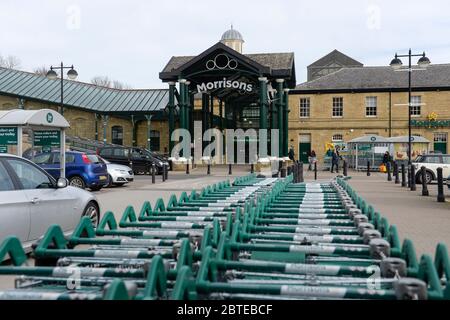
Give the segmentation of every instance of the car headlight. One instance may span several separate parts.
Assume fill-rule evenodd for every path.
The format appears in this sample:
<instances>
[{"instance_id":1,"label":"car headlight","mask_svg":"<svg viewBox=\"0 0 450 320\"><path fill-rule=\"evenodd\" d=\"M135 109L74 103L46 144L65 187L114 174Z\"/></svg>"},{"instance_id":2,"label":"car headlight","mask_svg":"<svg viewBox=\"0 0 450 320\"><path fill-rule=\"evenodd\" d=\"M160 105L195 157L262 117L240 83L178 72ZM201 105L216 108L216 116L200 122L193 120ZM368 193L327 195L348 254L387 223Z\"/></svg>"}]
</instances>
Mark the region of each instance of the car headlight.
<instances>
[{"instance_id":1,"label":"car headlight","mask_svg":"<svg viewBox=\"0 0 450 320\"><path fill-rule=\"evenodd\" d=\"M161 162L159 162L159 165L162 166L164 164Z\"/></svg>"}]
</instances>

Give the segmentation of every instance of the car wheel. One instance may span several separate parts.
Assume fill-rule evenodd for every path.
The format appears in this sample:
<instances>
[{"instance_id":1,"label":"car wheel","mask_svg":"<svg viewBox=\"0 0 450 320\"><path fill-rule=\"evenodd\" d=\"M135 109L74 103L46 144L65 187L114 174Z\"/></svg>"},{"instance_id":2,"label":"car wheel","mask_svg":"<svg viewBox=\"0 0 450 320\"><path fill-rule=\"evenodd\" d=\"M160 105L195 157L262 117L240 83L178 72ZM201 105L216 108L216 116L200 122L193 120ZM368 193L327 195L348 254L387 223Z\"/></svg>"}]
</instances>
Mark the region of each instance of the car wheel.
<instances>
[{"instance_id":1,"label":"car wheel","mask_svg":"<svg viewBox=\"0 0 450 320\"><path fill-rule=\"evenodd\" d=\"M69 185L72 186L77 187L83 189L87 188L86 187L86 185L83 179L79 176L74 176L69 179Z\"/></svg>"},{"instance_id":2,"label":"car wheel","mask_svg":"<svg viewBox=\"0 0 450 320\"><path fill-rule=\"evenodd\" d=\"M84 210L82 217L88 217L91 221L94 227L97 227L99 222L100 216L99 208L98 207L93 201L89 202Z\"/></svg>"},{"instance_id":3,"label":"car wheel","mask_svg":"<svg viewBox=\"0 0 450 320\"><path fill-rule=\"evenodd\" d=\"M106 187L111 187L113 184L113 180L111 176L111 175L108 174L108 181L106 185Z\"/></svg>"},{"instance_id":4,"label":"car wheel","mask_svg":"<svg viewBox=\"0 0 450 320\"><path fill-rule=\"evenodd\" d=\"M432 182L433 178L433 176L431 172L427 171L426 174L425 179L426 177L426 183L429 184Z\"/></svg>"}]
</instances>

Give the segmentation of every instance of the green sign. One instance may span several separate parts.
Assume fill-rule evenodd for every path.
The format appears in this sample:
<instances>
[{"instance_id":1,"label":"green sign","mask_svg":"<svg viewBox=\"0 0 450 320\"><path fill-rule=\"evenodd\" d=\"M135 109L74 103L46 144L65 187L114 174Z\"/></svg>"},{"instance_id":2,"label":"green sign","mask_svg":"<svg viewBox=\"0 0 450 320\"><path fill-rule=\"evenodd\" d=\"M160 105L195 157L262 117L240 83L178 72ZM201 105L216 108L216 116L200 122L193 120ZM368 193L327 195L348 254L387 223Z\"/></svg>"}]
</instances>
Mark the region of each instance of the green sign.
<instances>
[{"instance_id":1,"label":"green sign","mask_svg":"<svg viewBox=\"0 0 450 320\"><path fill-rule=\"evenodd\" d=\"M416 127L439 128L437 127L449 127L450 125L450 120L412 120L411 122L411 126Z\"/></svg>"},{"instance_id":2,"label":"green sign","mask_svg":"<svg viewBox=\"0 0 450 320\"><path fill-rule=\"evenodd\" d=\"M8 147L5 145L0 145L0 153L7 153L8 151Z\"/></svg>"},{"instance_id":3,"label":"green sign","mask_svg":"<svg viewBox=\"0 0 450 320\"><path fill-rule=\"evenodd\" d=\"M52 146L59 147L60 145L60 131L58 130L40 130L38 131L34 131L34 145L37 146Z\"/></svg>"},{"instance_id":4,"label":"green sign","mask_svg":"<svg viewBox=\"0 0 450 320\"><path fill-rule=\"evenodd\" d=\"M15 127L0 127L0 145L16 145L18 141L17 136L17 128Z\"/></svg>"},{"instance_id":5,"label":"green sign","mask_svg":"<svg viewBox=\"0 0 450 320\"><path fill-rule=\"evenodd\" d=\"M52 123L53 121L53 117L52 113L47 113L46 119L48 123Z\"/></svg>"},{"instance_id":6,"label":"green sign","mask_svg":"<svg viewBox=\"0 0 450 320\"><path fill-rule=\"evenodd\" d=\"M369 144L359 144L357 147L358 151L370 151L372 148L373 147Z\"/></svg>"}]
</instances>

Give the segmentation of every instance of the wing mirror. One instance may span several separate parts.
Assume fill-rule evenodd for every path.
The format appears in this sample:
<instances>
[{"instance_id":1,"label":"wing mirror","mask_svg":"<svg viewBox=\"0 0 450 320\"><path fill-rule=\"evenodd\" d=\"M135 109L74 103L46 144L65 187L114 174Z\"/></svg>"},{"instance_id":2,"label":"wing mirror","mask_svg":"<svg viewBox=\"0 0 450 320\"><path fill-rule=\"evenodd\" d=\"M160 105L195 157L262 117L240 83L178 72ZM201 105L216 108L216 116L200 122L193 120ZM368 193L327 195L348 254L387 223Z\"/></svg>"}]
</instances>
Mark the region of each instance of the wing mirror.
<instances>
[{"instance_id":1,"label":"wing mirror","mask_svg":"<svg viewBox=\"0 0 450 320\"><path fill-rule=\"evenodd\" d=\"M58 177L57 184L57 188L64 188L68 186L68 180L65 178L60 177L59 179Z\"/></svg>"}]
</instances>

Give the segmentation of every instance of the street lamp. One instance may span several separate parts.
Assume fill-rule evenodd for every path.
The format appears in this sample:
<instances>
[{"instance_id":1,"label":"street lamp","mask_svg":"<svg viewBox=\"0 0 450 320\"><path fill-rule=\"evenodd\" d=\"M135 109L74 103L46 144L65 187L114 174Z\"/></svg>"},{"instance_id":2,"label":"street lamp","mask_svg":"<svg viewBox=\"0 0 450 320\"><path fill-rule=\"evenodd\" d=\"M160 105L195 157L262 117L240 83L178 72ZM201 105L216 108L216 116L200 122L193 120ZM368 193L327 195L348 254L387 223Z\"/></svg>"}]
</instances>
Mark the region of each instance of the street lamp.
<instances>
[{"instance_id":1,"label":"street lamp","mask_svg":"<svg viewBox=\"0 0 450 320\"><path fill-rule=\"evenodd\" d=\"M48 70L47 75L46 75L48 79L55 80L58 78L58 74L55 71L55 69L60 69L60 86L61 90L60 97L60 112L62 116L64 113L63 97L64 93L63 88L63 70L66 69L70 69L67 73L67 77L71 80L73 80L77 78L78 74L73 65L71 66L64 66L62 61L60 65L60 66L55 67L51 66L49 72Z\"/></svg>"},{"instance_id":2,"label":"street lamp","mask_svg":"<svg viewBox=\"0 0 450 320\"><path fill-rule=\"evenodd\" d=\"M399 55L396 53L394 58L389 65L396 71L404 71L402 70L408 71L408 165L411 165L412 140L411 127L411 101L412 93L411 78L413 69L412 68L412 57L421 57L416 64L422 69L414 69L417 70L423 70L431 64L431 62L424 52L421 54L413 54L410 48L408 54L403 55ZM408 57L408 69L402 69L403 64L400 58L402 57Z\"/></svg>"}]
</instances>

